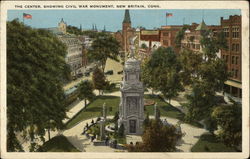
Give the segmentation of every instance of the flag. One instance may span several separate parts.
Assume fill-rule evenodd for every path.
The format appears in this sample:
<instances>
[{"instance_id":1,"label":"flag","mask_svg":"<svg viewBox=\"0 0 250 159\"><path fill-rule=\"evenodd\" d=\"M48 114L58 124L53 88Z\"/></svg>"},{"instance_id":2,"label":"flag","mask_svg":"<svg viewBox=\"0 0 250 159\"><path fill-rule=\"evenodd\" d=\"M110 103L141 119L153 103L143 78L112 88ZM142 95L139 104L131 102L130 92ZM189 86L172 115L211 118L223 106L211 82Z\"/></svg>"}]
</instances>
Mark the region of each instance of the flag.
<instances>
[{"instance_id":1,"label":"flag","mask_svg":"<svg viewBox=\"0 0 250 159\"><path fill-rule=\"evenodd\" d=\"M174 15L171 13L166 13L166 17L170 17Z\"/></svg>"},{"instance_id":2,"label":"flag","mask_svg":"<svg viewBox=\"0 0 250 159\"><path fill-rule=\"evenodd\" d=\"M23 14L23 18L28 19L32 19L32 15L24 13Z\"/></svg>"}]
</instances>

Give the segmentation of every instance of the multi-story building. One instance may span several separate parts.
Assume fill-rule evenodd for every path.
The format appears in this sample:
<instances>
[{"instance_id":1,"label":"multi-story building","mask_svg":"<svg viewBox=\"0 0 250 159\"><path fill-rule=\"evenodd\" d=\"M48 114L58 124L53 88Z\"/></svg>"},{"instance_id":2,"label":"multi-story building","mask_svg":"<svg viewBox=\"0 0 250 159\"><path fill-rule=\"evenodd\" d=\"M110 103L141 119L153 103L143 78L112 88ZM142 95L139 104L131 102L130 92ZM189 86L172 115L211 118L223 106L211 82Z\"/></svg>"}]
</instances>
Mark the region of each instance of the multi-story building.
<instances>
[{"instance_id":1,"label":"multi-story building","mask_svg":"<svg viewBox=\"0 0 250 159\"><path fill-rule=\"evenodd\" d=\"M150 30L142 29L144 30L140 30L139 35L140 33L139 40L139 48L138 55L139 59L143 60L150 56L153 51L157 49L157 48L161 46L160 39L160 30Z\"/></svg>"},{"instance_id":2,"label":"multi-story building","mask_svg":"<svg viewBox=\"0 0 250 159\"><path fill-rule=\"evenodd\" d=\"M48 28L46 29L50 31L54 34L67 46L67 53L65 59L66 63L70 66L71 70L71 75L74 76L82 71L79 69L82 67L84 62L86 62L86 58L83 58L84 51L83 48L84 44L83 43L79 37L75 35L67 33L67 26L66 22L64 22L63 18L62 18L57 27Z\"/></svg>"},{"instance_id":3,"label":"multi-story building","mask_svg":"<svg viewBox=\"0 0 250 159\"><path fill-rule=\"evenodd\" d=\"M83 57L82 48L82 44L80 40L79 40L77 36L73 35L58 35L58 37L67 47L67 54L65 58L66 63L70 66L71 70L71 75L74 76L81 72L80 68L82 67L82 55Z\"/></svg>"},{"instance_id":4,"label":"multi-story building","mask_svg":"<svg viewBox=\"0 0 250 159\"><path fill-rule=\"evenodd\" d=\"M181 42L181 48L184 49L184 48L187 49L191 50L195 52L202 52L202 47L200 43L200 41L202 37L203 32L208 31L206 30L211 30L213 34L213 35L210 36L216 36L216 35L221 29L221 27L219 26L214 25L208 26L205 23L203 19L202 21L198 26L196 25L198 24L194 23L190 26L187 27L189 28L185 31L183 40ZM220 57L220 50L217 54L218 57Z\"/></svg>"},{"instance_id":5,"label":"multi-story building","mask_svg":"<svg viewBox=\"0 0 250 159\"><path fill-rule=\"evenodd\" d=\"M227 40L228 46L227 44L228 48L227 50L222 50L221 53L222 57L225 61L227 64L227 70L231 72L233 74L232 75L229 80L225 82L225 84L224 88L225 92L235 97L241 98L242 96L242 87L241 83L242 77L241 59L242 53L241 30L241 16L237 15L233 15L235 16L229 16L229 19L223 19L223 17L221 17L221 21L220 19L222 29Z\"/></svg>"},{"instance_id":6,"label":"multi-story building","mask_svg":"<svg viewBox=\"0 0 250 159\"><path fill-rule=\"evenodd\" d=\"M80 35L82 36L78 36L79 41L80 40L82 47L82 66L86 68L86 67L88 64L88 60L87 56L88 50L91 46L93 42L93 39L87 36Z\"/></svg>"},{"instance_id":7,"label":"multi-story building","mask_svg":"<svg viewBox=\"0 0 250 159\"><path fill-rule=\"evenodd\" d=\"M176 48L175 41L176 34L181 30L183 26L177 25L173 25L169 26L162 26L160 30L160 40L161 46L166 47L171 47L176 51L174 52L179 52L179 50L180 49Z\"/></svg>"},{"instance_id":8,"label":"multi-story building","mask_svg":"<svg viewBox=\"0 0 250 159\"><path fill-rule=\"evenodd\" d=\"M140 32L140 36L139 45L142 49L143 47L147 48L150 52L152 49L156 49L161 46L160 37L160 31L158 30L141 30Z\"/></svg>"}]
</instances>

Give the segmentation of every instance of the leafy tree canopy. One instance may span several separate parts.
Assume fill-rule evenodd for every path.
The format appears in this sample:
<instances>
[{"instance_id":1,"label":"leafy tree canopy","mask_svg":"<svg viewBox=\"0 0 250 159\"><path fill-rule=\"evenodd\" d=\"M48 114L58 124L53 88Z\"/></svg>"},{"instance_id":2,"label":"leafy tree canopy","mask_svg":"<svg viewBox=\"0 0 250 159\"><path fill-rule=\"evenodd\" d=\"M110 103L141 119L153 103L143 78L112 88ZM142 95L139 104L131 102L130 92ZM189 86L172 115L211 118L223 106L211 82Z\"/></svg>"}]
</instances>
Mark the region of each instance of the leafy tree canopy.
<instances>
[{"instance_id":1,"label":"leafy tree canopy","mask_svg":"<svg viewBox=\"0 0 250 159\"><path fill-rule=\"evenodd\" d=\"M79 86L79 88L80 96L79 94L80 99L84 99L85 103L85 109L86 107L86 102L87 102L86 100L92 101L94 99L95 95L93 92L94 90L93 84L89 81L87 80L83 81L82 81Z\"/></svg>"},{"instance_id":2,"label":"leafy tree canopy","mask_svg":"<svg viewBox=\"0 0 250 159\"><path fill-rule=\"evenodd\" d=\"M118 58L120 45L118 41L113 37L109 34L103 33L101 33L93 42L91 47L89 51L90 58L91 58L97 61L100 61L103 73L105 68L107 58L113 59L114 60L119 61Z\"/></svg>"},{"instance_id":3,"label":"leafy tree canopy","mask_svg":"<svg viewBox=\"0 0 250 159\"><path fill-rule=\"evenodd\" d=\"M65 62L66 46L61 42L52 34L46 30L38 29L33 29L16 20L12 21L7 23L7 82L7 127L8 131L7 148L8 151L17 151L17 141L15 137L15 132L19 131L22 132L29 130L30 133L26 133L26 135L30 135L31 140L36 135L43 137L45 130L51 122L55 123L50 127L61 128L62 126L62 120L66 117L64 101L63 81L70 76Z\"/></svg>"},{"instance_id":4,"label":"leafy tree canopy","mask_svg":"<svg viewBox=\"0 0 250 159\"><path fill-rule=\"evenodd\" d=\"M235 103L231 105L225 105L219 106L215 108L214 109L212 113L212 118L216 120L220 128L218 135L219 139L225 143L227 145L232 147L236 147L240 145L242 140L242 110L241 106L236 103Z\"/></svg>"},{"instance_id":5,"label":"leafy tree canopy","mask_svg":"<svg viewBox=\"0 0 250 159\"><path fill-rule=\"evenodd\" d=\"M165 98L170 99L175 96L178 95L178 91L179 91L183 89L179 73L181 69L181 65L178 59L176 54L171 47L167 48L159 47L158 49L154 51L151 57L147 62L146 60L145 66L141 67L143 68L143 80L147 86L149 86L158 91L161 91Z\"/></svg>"}]
</instances>

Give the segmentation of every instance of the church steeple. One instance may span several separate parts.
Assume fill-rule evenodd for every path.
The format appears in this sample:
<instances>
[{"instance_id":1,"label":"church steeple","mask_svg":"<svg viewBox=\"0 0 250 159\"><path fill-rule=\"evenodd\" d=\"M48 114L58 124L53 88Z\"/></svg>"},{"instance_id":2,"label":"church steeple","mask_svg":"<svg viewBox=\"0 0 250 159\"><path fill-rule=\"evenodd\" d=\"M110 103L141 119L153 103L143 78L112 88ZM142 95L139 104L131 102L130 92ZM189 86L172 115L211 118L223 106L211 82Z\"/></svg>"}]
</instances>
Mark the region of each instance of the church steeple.
<instances>
[{"instance_id":1,"label":"church steeple","mask_svg":"<svg viewBox=\"0 0 250 159\"><path fill-rule=\"evenodd\" d=\"M126 8L125 13L123 23L131 23L129 10L127 9Z\"/></svg>"}]
</instances>

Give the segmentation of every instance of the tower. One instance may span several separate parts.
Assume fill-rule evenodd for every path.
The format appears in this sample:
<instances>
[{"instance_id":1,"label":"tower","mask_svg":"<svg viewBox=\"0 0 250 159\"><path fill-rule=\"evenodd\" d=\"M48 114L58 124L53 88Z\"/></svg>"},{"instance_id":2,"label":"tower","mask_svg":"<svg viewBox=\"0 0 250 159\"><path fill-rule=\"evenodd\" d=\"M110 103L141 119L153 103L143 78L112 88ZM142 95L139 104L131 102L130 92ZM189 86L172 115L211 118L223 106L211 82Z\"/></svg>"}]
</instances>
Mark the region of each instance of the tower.
<instances>
[{"instance_id":1,"label":"tower","mask_svg":"<svg viewBox=\"0 0 250 159\"><path fill-rule=\"evenodd\" d=\"M128 31L131 27L131 23L129 10L127 8L125 11L124 19L122 24L122 28L123 42L123 48L125 52L125 54L128 50L129 41L128 38L129 40L128 35Z\"/></svg>"},{"instance_id":2,"label":"tower","mask_svg":"<svg viewBox=\"0 0 250 159\"><path fill-rule=\"evenodd\" d=\"M135 38L133 38L132 43L130 47L131 50L129 59L125 62L123 77L123 82L122 80L120 91L121 89L121 99L119 107L119 121L118 119L119 126L124 125L125 130L124 134L130 134L139 135L143 133L144 110L144 103L143 98L144 94L144 90L142 82L140 80L140 61L136 59L135 60L134 53L135 47L133 46Z\"/></svg>"},{"instance_id":3,"label":"tower","mask_svg":"<svg viewBox=\"0 0 250 159\"><path fill-rule=\"evenodd\" d=\"M64 34L66 34L66 30L67 24L64 22L63 17L60 22L58 24L58 29Z\"/></svg>"}]
</instances>

